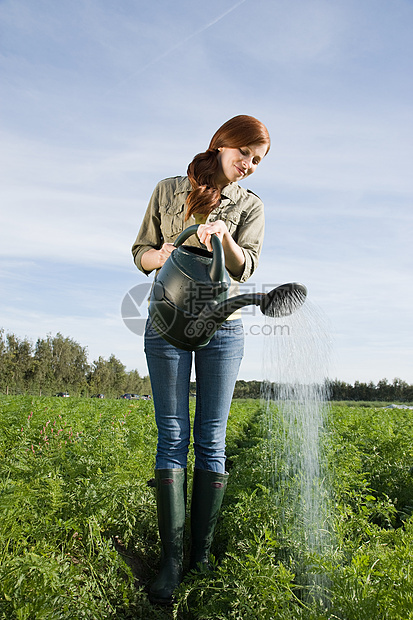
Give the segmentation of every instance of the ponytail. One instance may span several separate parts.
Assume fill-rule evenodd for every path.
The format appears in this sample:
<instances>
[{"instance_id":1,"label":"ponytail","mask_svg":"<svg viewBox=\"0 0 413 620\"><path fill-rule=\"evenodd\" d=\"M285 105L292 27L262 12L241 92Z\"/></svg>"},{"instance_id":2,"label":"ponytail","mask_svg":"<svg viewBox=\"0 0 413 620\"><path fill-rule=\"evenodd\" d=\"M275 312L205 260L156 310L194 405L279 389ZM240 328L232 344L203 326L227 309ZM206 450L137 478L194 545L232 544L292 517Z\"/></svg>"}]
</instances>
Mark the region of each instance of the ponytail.
<instances>
[{"instance_id":1,"label":"ponytail","mask_svg":"<svg viewBox=\"0 0 413 620\"><path fill-rule=\"evenodd\" d=\"M196 213L203 215L208 216L211 212L219 203L221 194L220 190L214 186L214 178L218 170L218 163L217 156L218 150L209 148L206 152L196 155L188 167L187 174L193 190L189 195L187 199L187 205L186 220L192 215Z\"/></svg>"}]
</instances>

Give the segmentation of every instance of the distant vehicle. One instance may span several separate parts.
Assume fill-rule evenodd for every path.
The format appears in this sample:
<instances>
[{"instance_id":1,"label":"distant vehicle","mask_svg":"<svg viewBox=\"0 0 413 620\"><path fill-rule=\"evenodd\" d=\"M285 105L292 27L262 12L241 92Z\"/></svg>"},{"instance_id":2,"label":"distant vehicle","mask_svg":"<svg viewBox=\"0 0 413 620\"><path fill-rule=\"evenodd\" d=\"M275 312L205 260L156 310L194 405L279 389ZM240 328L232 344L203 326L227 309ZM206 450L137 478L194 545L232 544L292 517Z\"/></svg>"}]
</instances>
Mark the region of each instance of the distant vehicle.
<instances>
[{"instance_id":1,"label":"distant vehicle","mask_svg":"<svg viewBox=\"0 0 413 620\"><path fill-rule=\"evenodd\" d=\"M126 393L119 397L119 398L124 399L132 400L136 400L140 399L140 396L136 394L128 393Z\"/></svg>"},{"instance_id":2,"label":"distant vehicle","mask_svg":"<svg viewBox=\"0 0 413 620\"><path fill-rule=\"evenodd\" d=\"M60 392L55 395L58 397L70 397L69 393L67 392Z\"/></svg>"},{"instance_id":3,"label":"distant vehicle","mask_svg":"<svg viewBox=\"0 0 413 620\"><path fill-rule=\"evenodd\" d=\"M102 399L104 398L104 394L95 394L97 395L92 395L92 398L98 398Z\"/></svg>"},{"instance_id":4,"label":"distant vehicle","mask_svg":"<svg viewBox=\"0 0 413 620\"><path fill-rule=\"evenodd\" d=\"M139 397L143 400L151 400L152 396L150 395L142 395Z\"/></svg>"}]
</instances>

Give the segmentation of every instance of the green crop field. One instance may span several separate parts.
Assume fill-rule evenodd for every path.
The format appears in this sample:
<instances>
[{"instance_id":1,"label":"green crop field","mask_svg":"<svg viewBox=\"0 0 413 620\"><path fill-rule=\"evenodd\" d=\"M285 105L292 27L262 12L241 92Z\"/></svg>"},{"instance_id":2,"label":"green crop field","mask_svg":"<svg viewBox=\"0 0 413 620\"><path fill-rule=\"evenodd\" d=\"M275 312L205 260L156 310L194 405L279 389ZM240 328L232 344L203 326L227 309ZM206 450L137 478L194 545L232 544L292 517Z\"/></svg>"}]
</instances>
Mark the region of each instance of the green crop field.
<instances>
[{"instance_id":1,"label":"green crop field","mask_svg":"<svg viewBox=\"0 0 413 620\"><path fill-rule=\"evenodd\" d=\"M206 619L407 620L413 617L413 411L378 407L334 405L327 410L320 451L328 494L322 527L328 532L323 547L314 552L289 524L292 516L281 498L289 496L277 481L271 456L283 440L283 421L274 416L270 450L263 403L258 400L234 400L228 425L227 448L230 479L214 541L215 571L200 575L187 574L176 594L175 606L165 609L149 605L146 590L157 569L158 540L154 491L147 483L153 475L156 433L151 401L0 397L0 620L48 620L160 618ZM287 475L282 478L282 485L295 485Z\"/></svg>"}]
</instances>

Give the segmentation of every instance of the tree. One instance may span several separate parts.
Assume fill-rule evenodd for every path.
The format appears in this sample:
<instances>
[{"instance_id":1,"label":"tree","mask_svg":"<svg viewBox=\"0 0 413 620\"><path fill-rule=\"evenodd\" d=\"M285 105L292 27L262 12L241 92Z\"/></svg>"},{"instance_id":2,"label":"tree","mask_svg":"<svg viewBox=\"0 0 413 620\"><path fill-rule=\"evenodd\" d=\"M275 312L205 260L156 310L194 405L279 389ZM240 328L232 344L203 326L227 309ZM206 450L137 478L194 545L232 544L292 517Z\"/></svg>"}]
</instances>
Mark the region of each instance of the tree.
<instances>
[{"instance_id":1,"label":"tree","mask_svg":"<svg viewBox=\"0 0 413 620\"><path fill-rule=\"evenodd\" d=\"M92 394L97 393L102 393L106 395L112 395L112 375L110 363L101 356L96 360L94 361L88 376L88 381L90 388Z\"/></svg>"},{"instance_id":2,"label":"tree","mask_svg":"<svg viewBox=\"0 0 413 620\"><path fill-rule=\"evenodd\" d=\"M3 335L4 333L2 329L0 346L1 354L1 389L7 394L12 392L17 393L25 392L30 381L30 377L32 370L32 344L26 339L19 339L13 334L8 333L4 340Z\"/></svg>"},{"instance_id":3,"label":"tree","mask_svg":"<svg viewBox=\"0 0 413 620\"><path fill-rule=\"evenodd\" d=\"M381 401L387 401L392 400L392 394L393 390L387 379L383 379L378 382L377 387L377 399Z\"/></svg>"},{"instance_id":4,"label":"tree","mask_svg":"<svg viewBox=\"0 0 413 620\"><path fill-rule=\"evenodd\" d=\"M409 386L406 382L399 378L395 378L393 381L393 399L395 400L402 401L406 400L406 394L408 391Z\"/></svg>"},{"instance_id":5,"label":"tree","mask_svg":"<svg viewBox=\"0 0 413 620\"><path fill-rule=\"evenodd\" d=\"M82 347L70 338L65 338L58 332L52 341L52 357L51 364L58 390L64 390L73 391L77 393L81 393L87 388L86 377L89 367L87 360L87 349Z\"/></svg>"},{"instance_id":6,"label":"tree","mask_svg":"<svg viewBox=\"0 0 413 620\"><path fill-rule=\"evenodd\" d=\"M125 392L140 394L145 393L143 389L143 381L140 376L138 370L133 370L126 373L125 386Z\"/></svg>"},{"instance_id":7,"label":"tree","mask_svg":"<svg viewBox=\"0 0 413 620\"><path fill-rule=\"evenodd\" d=\"M140 377L139 373L136 369L126 373L125 366L112 354L108 361L101 357L94 361L88 375L88 383L92 394L102 393L108 396L117 396L126 392L140 394L150 394L151 390L149 377Z\"/></svg>"},{"instance_id":8,"label":"tree","mask_svg":"<svg viewBox=\"0 0 413 620\"><path fill-rule=\"evenodd\" d=\"M33 382L32 389L38 391L39 395L46 394L50 395L52 393L57 391L56 388L55 377L53 371L53 344L51 336L49 334L46 339L38 339L35 346L33 361Z\"/></svg>"},{"instance_id":9,"label":"tree","mask_svg":"<svg viewBox=\"0 0 413 620\"><path fill-rule=\"evenodd\" d=\"M109 358L108 362L110 370L111 376L111 384L114 396L116 394L121 395L125 390L127 377L125 371L126 367L112 354Z\"/></svg>"},{"instance_id":10,"label":"tree","mask_svg":"<svg viewBox=\"0 0 413 620\"><path fill-rule=\"evenodd\" d=\"M350 400L352 395L350 395L351 389L350 385L342 381L337 379L333 380L327 380L327 388L330 395L331 400Z\"/></svg>"},{"instance_id":11,"label":"tree","mask_svg":"<svg viewBox=\"0 0 413 620\"><path fill-rule=\"evenodd\" d=\"M8 395L9 382L8 375L9 371L8 368L7 351L7 347L6 342L4 336L4 329L0 329L0 388L2 392L6 392Z\"/></svg>"}]
</instances>

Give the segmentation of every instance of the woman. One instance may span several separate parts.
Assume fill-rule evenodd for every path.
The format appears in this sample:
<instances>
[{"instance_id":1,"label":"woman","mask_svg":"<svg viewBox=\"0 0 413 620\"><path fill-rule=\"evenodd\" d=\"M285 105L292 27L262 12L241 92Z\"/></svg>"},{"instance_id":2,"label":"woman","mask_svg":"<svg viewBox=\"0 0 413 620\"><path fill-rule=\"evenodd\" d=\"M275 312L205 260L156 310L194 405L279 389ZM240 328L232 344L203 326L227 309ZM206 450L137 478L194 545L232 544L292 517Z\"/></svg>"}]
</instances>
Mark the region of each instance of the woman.
<instances>
[{"instance_id":1,"label":"woman","mask_svg":"<svg viewBox=\"0 0 413 620\"><path fill-rule=\"evenodd\" d=\"M192 357L195 361L196 381L196 409L193 429L195 460L191 509L191 545L190 568L202 569L202 565L207 565L215 526L228 479L225 469L225 439L227 420L236 380L243 353L243 331L240 316L236 313L226 320L206 347L195 352L178 349L159 336L148 319L145 336L145 350L152 387L158 435L155 476L157 493L158 526L162 545L161 569L150 590L151 602L169 604L182 576L183 539L186 505L186 480L187 456L190 442L189 391ZM155 188L132 251L137 266L145 275L163 266L174 248L173 243L184 228L199 223L197 234L189 238L186 245L203 245L212 252L211 235L216 234L222 242L226 268L231 278L230 296L238 294L238 282L246 282L257 266L264 233L264 213L262 201L253 193L237 185L253 173L270 148L270 139L266 127L254 117L240 115L229 120L215 133L206 152L198 154L189 165L186 177L176 177L163 180Z\"/></svg>"}]
</instances>

